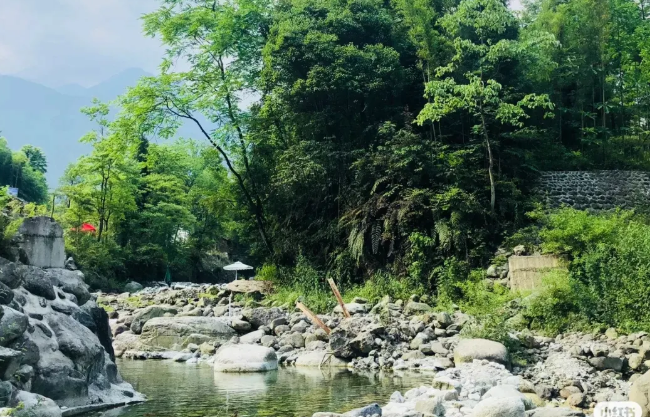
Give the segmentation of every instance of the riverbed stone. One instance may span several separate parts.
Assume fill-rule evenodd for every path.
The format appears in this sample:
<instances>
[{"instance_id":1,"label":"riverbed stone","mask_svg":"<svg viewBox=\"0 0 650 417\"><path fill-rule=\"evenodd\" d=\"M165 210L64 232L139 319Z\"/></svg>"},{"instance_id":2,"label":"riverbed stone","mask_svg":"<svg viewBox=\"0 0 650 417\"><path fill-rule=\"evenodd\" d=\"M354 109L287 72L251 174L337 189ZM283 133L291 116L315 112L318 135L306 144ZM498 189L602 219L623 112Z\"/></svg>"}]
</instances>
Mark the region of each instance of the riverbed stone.
<instances>
[{"instance_id":1,"label":"riverbed stone","mask_svg":"<svg viewBox=\"0 0 650 417\"><path fill-rule=\"evenodd\" d=\"M226 324L215 318L205 317L157 317L151 319L144 324L141 336L141 341L148 346L169 349L181 346L185 342L186 338L193 334L198 334L217 341L224 343L234 336L236 336L236 331Z\"/></svg>"},{"instance_id":2,"label":"riverbed stone","mask_svg":"<svg viewBox=\"0 0 650 417\"><path fill-rule=\"evenodd\" d=\"M85 277L81 271L73 271L65 269L56 268L52 268L45 271L46 276L47 276L52 284L60 288L67 293L72 294L76 297L78 305L82 305L89 301L91 297L87 284L85 282Z\"/></svg>"},{"instance_id":3,"label":"riverbed stone","mask_svg":"<svg viewBox=\"0 0 650 417\"><path fill-rule=\"evenodd\" d=\"M240 344L236 345L226 345L221 347L216 353L214 363L214 372L263 372L277 369L278 365L278 360L275 352L273 349L257 345L245 344Z\"/></svg>"},{"instance_id":4,"label":"riverbed stone","mask_svg":"<svg viewBox=\"0 0 650 417\"><path fill-rule=\"evenodd\" d=\"M526 417L524 404L519 398L513 397L507 397L505 398L490 398L483 400L477 404L472 413L472 417Z\"/></svg>"},{"instance_id":5,"label":"riverbed stone","mask_svg":"<svg viewBox=\"0 0 650 417\"><path fill-rule=\"evenodd\" d=\"M320 367L343 368L347 367L348 362L325 351L309 351L300 354L294 364L299 367Z\"/></svg>"},{"instance_id":6,"label":"riverbed stone","mask_svg":"<svg viewBox=\"0 0 650 417\"><path fill-rule=\"evenodd\" d=\"M455 348L454 353L454 360L456 364L467 362L471 362L475 360L486 360L499 363L505 365L509 365L509 356L506 347L501 343L485 339L462 339Z\"/></svg>"},{"instance_id":7,"label":"riverbed stone","mask_svg":"<svg viewBox=\"0 0 650 417\"><path fill-rule=\"evenodd\" d=\"M242 315L244 319L248 321L253 326L254 330L264 325L269 326L273 320L280 318L286 318L286 313L279 308L272 307L274 308L258 307L260 308L247 308L242 311Z\"/></svg>"},{"instance_id":8,"label":"riverbed stone","mask_svg":"<svg viewBox=\"0 0 650 417\"><path fill-rule=\"evenodd\" d=\"M641 407L643 412L642 417L646 417L650 416L650 370L640 377L636 379L630 388L629 400L638 403Z\"/></svg>"},{"instance_id":9,"label":"riverbed stone","mask_svg":"<svg viewBox=\"0 0 650 417\"><path fill-rule=\"evenodd\" d=\"M128 293L135 293L142 290L144 288L140 283L133 281L128 282L124 287L124 291Z\"/></svg>"},{"instance_id":10,"label":"riverbed stone","mask_svg":"<svg viewBox=\"0 0 650 417\"><path fill-rule=\"evenodd\" d=\"M13 401L16 405L21 404L23 405L17 408L15 412L10 415L16 417L31 417L35 416L42 417L61 417L62 413L60 407L53 401L49 398L29 392L23 391L19 391L15 396Z\"/></svg>"},{"instance_id":11,"label":"riverbed stone","mask_svg":"<svg viewBox=\"0 0 650 417\"><path fill-rule=\"evenodd\" d=\"M24 288L31 293L44 298L47 300L54 300L57 298L53 283L50 277L46 274L44 270L36 267L26 265L22 265L16 268L18 274L21 276Z\"/></svg>"},{"instance_id":12,"label":"riverbed stone","mask_svg":"<svg viewBox=\"0 0 650 417\"><path fill-rule=\"evenodd\" d=\"M262 330L255 330L257 331L250 332L242 336L240 336L240 343L245 344L255 344L260 342L263 336L265 336L265 332Z\"/></svg>"}]
</instances>

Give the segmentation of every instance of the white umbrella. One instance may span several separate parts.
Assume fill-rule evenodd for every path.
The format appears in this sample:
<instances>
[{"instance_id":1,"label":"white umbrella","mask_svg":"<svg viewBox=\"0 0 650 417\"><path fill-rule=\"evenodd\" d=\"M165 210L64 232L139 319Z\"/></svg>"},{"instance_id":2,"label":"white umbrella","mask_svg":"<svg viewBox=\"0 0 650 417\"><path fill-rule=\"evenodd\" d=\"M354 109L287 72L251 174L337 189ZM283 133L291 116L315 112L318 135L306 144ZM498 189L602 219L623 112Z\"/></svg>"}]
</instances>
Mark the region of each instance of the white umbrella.
<instances>
[{"instance_id":1,"label":"white umbrella","mask_svg":"<svg viewBox=\"0 0 650 417\"><path fill-rule=\"evenodd\" d=\"M250 270L254 269L252 266L246 265L241 262L238 261L233 264L225 266L223 269L229 271L234 271L236 272L235 279L237 279L237 271L244 270Z\"/></svg>"}]
</instances>

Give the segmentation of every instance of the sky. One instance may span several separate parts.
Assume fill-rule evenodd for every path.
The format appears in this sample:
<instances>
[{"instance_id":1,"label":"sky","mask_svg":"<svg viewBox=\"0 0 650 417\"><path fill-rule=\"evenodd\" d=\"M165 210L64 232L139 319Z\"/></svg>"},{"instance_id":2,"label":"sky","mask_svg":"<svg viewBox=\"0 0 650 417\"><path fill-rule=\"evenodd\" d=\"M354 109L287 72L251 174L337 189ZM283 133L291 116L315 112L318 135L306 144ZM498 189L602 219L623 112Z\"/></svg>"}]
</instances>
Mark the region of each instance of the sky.
<instances>
[{"instance_id":1,"label":"sky","mask_svg":"<svg viewBox=\"0 0 650 417\"><path fill-rule=\"evenodd\" d=\"M56 88L68 84L78 84L85 87L90 87L128 68L138 67L150 73L155 73L163 55L164 49L158 40L146 37L142 32L141 15L156 9L159 0L0 0L0 74L16 76ZM512 0L511 6L515 9L520 8L518 0Z\"/></svg>"},{"instance_id":2,"label":"sky","mask_svg":"<svg viewBox=\"0 0 650 417\"><path fill-rule=\"evenodd\" d=\"M69 84L79 84L88 88L128 68L138 67L155 74L164 52L159 40L146 37L142 32L141 15L156 9L158 0L0 0L0 74L13 75L53 87Z\"/></svg>"}]
</instances>

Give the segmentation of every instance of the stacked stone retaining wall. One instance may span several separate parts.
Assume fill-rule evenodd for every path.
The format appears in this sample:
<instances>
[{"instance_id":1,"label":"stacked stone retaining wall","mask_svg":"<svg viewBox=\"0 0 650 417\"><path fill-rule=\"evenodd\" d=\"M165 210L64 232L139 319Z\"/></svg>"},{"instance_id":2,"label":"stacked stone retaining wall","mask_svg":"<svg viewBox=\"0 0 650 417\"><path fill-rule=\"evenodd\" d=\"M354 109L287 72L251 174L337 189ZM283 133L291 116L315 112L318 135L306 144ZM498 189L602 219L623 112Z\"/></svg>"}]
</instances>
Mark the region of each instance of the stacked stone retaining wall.
<instances>
[{"instance_id":1,"label":"stacked stone retaining wall","mask_svg":"<svg viewBox=\"0 0 650 417\"><path fill-rule=\"evenodd\" d=\"M554 171L552 172L543 172L540 177L539 186L540 192L545 199L548 206L553 207L567 206L582 210L588 209L597 211L610 210L617 208L631 208L648 203L650 195L650 173L638 171Z\"/></svg>"}]
</instances>

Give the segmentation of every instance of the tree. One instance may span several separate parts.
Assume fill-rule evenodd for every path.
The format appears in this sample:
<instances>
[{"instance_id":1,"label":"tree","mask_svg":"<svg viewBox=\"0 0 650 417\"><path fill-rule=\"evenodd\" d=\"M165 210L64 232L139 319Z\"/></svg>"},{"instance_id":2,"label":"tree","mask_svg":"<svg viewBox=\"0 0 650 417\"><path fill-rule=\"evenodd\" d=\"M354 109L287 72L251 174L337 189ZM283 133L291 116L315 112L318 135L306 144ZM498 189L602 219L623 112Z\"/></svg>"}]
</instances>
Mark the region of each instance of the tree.
<instances>
[{"instance_id":1,"label":"tree","mask_svg":"<svg viewBox=\"0 0 650 417\"><path fill-rule=\"evenodd\" d=\"M27 157L28 163L34 170L44 174L47 172L47 161L45 156L43 152L40 148L30 145L26 145L21 148L21 152L23 152Z\"/></svg>"},{"instance_id":2,"label":"tree","mask_svg":"<svg viewBox=\"0 0 650 417\"><path fill-rule=\"evenodd\" d=\"M487 158L487 170L490 187L490 208L494 213L496 202L496 181L494 148L498 145L499 136L503 134L502 125L523 128L525 119L529 117L525 110L539 108L550 110L554 107L547 95L523 94L507 83L509 67L524 53L530 53L529 48L535 46L516 40L517 21L504 3L498 0L465 0L460 3L457 11L444 17L442 25L451 37L456 52L450 64L436 68L436 79L426 84L426 95L433 100L426 104L417 119L420 124L430 121L437 122L450 115L465 111L473 121L472 134L481 139L485 147ZM546 42L551 42L553 38L545 37Z\"/></svg>"}]
</instances>

